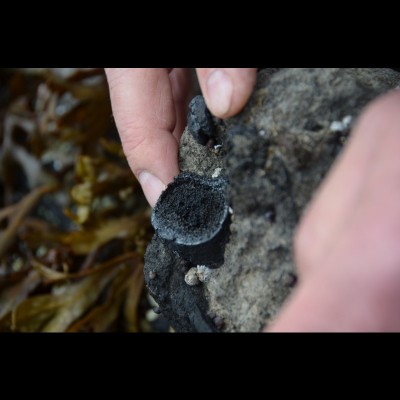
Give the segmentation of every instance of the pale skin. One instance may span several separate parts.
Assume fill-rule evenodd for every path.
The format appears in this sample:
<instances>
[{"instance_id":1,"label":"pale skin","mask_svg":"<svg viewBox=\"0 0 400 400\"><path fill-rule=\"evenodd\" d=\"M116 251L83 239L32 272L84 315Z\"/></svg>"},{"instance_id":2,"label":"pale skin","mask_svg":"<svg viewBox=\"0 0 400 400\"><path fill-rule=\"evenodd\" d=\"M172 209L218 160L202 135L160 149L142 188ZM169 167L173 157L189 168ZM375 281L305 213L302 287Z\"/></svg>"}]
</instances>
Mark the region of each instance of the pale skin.
<instances>
[{"instance_id":1,"label":"pale skin","mask_svg":"<svg viewBox=\"0 0 400 400\"><path fill-rule=\"evenodd\" d=\"M400 331L400 315L397 310L400 299L400 93L396 91L385 95L372 102L361 115L344 150L321 185L303 216L295 235L294 246L295 262L299 277L299 283L268 330L273 332L288 331ZM138 177L149 203L153 206L162 190L178 172L177 152L180 136L184 128L188 102L191 97L188 71L180 69L106 69L114 115L128 161L134 174ZM239 112L246 103L254 87L256 69L226 69L206 68L197 70L201 88L210 112L221 118L226 118Z\"/></svg>"}]
</instances>

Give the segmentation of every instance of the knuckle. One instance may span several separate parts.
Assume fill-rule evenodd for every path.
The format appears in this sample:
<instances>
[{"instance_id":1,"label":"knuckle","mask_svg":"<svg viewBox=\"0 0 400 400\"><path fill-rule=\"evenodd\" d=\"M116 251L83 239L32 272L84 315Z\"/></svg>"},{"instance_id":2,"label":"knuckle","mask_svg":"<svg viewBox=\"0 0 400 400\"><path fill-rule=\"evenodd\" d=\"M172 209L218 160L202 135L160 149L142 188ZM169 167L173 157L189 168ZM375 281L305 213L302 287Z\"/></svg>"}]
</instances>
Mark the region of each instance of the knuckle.
<instances>
[{"instance_id":1,"label":"knuckle","mask_svg":"<svg viewBox=\"0 0 400 400\"><path fill-rule=\"evenodd\" d=\"M144 129L140 126L130 123L126 123L121 126L119 130L122 144L125 152L129 154L134 153L141 149L147 141L146 135L144 133Z\"/></svg>"},{"instance_id":2,"label":"knuckle","mask_svg":"<svg viewBox=\"0 0 400 400\"><path fill-rule=\"evenodd\" d=\"M148 136L144 133L146 132L144 127L133 122L127 122L120 125L118 130L120 135L122 146L125 154L129 161L131 165L136 165L136 161L138 157L138 155L143 153L146 149L149 144Z\"/></svg>"}]
</instances>

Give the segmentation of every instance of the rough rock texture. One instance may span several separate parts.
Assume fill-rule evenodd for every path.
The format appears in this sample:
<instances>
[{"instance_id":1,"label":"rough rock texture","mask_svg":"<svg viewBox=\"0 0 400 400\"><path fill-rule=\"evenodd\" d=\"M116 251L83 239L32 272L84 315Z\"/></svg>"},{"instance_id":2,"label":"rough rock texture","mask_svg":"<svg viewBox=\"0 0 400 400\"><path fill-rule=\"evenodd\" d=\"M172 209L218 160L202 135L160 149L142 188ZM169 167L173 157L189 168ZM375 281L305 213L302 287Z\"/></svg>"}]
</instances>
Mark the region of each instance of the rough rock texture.
<instances>
[{"instance_id":1,"label":"rough rock texture","mask_svg":"<svg viewBox=\"0 0 400 400\"><path fill-rule=\"evenodd\" d=\"M304 208L343 146L353 124L363 107L376 96L398 86L400 82L400 74L390 69L283 69L259 71L257 87L249 103L240 115L225 121L214 119L216 140L223 146L215 148L198 144L186 129L182 138L180 150L180 166L182 170L212 176L218 167L229 181L229 200L233 211L230 240L225 249L225 262L220 268L211 270L200 267L207 272L207 279L191 287L185 282L185 275L192 266L168 250L156 236L148 247L145 260L145 273L146 283L165 316L170 319L172 326L179 331L258 331L274 317L297 281L292 256L292 240L293 232ZM155 279L148 278L151 271L156 273Z\"/></svg>"},{"instance_id":2,"label":"rough rock texture","mask_svg":"<svg viewBox=\"0 0 400 400\"><path fill-rule=\"evenodd\" d=\"M199 144L206 145L208 141L214 137L214 128L213 119L211 114L207 108L203 96L199 95L194 97L191 101L189 105L189 111L187 119L188 128L193 137Z\"/></svg>"}]
</instances>

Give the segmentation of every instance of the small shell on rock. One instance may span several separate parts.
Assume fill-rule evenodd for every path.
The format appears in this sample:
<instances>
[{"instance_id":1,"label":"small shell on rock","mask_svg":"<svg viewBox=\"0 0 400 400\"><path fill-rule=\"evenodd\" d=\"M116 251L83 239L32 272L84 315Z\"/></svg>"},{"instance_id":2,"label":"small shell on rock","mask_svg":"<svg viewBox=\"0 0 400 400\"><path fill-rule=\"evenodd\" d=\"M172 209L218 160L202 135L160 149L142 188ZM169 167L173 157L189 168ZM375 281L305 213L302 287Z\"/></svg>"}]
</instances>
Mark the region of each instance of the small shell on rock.
<instances>
[{"instance_id":1,"label":"small shell on rock","mask_svg":"<svg viewBox=\"0 0 400 400\"><path fill-rule=\"evenodd\" d=\"M197 273L198 279L202 282L207 282L209 279L212 272L212 270L205 265L197 265Z\"/></svg>"},{"instance_id":2,"label":"small shell on rock","mask_svg":"<svg viewBox=\"0 0 400 400\"><path fill-rule=\"evenodd\" d=\"M193 286L199 284L200 281L198 276L197 273L197 268L194 267L190 269L185 276L185 281L189 286Z\"/></svg>"}]
</instances>

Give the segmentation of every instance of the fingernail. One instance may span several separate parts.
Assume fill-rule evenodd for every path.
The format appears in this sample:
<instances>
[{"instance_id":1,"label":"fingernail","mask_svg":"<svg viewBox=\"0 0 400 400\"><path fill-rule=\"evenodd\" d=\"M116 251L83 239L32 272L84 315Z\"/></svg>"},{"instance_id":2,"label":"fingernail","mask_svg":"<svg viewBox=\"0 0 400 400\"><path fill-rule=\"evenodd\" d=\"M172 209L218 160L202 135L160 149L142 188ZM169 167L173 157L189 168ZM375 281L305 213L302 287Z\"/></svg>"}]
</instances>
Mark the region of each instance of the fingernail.
<instances>
[{"instance_id":1,"label":"fingernail","mask_svg":"<svg viewBox=\"0 0 400 400\"><path fill-rule=\"evenodd\" d=\"M210 104L208 105L212 113L220 117L222 117L228 113L230 109L232 100L233 90L233 83L229 75L222 70L218 69L211 74L207 80L207 91L208 99Z\"/></svg>"},{"instance_id":2,"label":"fingernail","mask_svg":"<svg viewBox=\"0 0 400 400\"><path fill-rule=\"evenodd\" d=\"M140 173L138 178L141 185L146 198L150 205L154 207L161 193L166 187L161 181L161 180L156 177L147 171L144 171Z\"/></svg>"}]
</instances>

